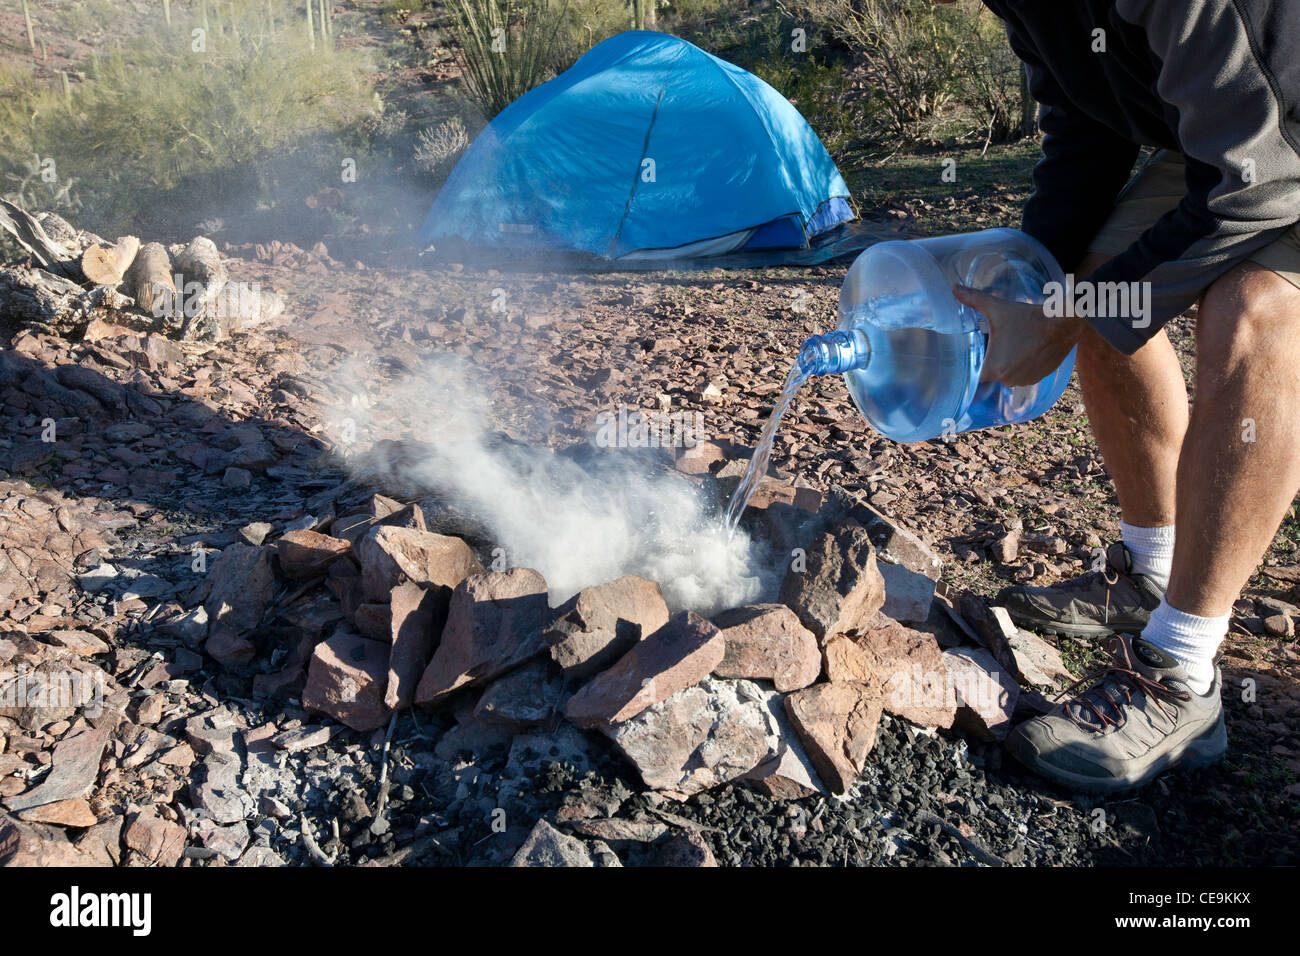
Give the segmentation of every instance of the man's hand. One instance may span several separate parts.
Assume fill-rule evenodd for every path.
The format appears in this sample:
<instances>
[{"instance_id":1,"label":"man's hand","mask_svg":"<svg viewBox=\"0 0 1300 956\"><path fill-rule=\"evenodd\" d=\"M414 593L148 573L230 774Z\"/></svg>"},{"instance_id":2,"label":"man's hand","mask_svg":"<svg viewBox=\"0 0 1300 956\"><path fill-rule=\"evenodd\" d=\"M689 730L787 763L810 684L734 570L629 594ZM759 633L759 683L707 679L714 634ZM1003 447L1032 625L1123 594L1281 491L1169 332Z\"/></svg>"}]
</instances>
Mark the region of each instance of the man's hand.
<instances>
[{"instance_id":1,"label":"man's hand","mask_svg":"<svg viewBox=\"0 0 1300 956\"><path fill-rule=\"evenodd\" d=\"M1075 345L1082 330L1080 320L1071 317L1053 318L1045 316L1041 306L1005 300L964 286L954 286L953 293L959 301L983 314L989 322L990 336L980 382L995 381L1007 386L1034 385L1058 368Z\"/></svg>"}]
</instances>

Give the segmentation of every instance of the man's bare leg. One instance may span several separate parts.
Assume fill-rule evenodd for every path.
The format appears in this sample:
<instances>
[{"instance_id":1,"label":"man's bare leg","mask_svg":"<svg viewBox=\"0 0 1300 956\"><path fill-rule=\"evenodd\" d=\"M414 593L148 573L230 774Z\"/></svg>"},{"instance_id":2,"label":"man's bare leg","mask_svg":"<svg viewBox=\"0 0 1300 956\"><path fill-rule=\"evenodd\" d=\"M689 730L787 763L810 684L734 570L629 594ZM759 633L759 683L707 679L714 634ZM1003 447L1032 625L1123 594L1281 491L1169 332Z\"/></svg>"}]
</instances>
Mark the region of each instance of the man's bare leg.
<instances>
[{"instance_id":1,"label":"man's bare leg","mask_svg":"<svg viewBox=\"0 0 1300 956\"><path fill-rule=\"evenodd\" d=\"M1221 698L1213 657L1226 632L1231 606L1268 546L1300 483L1300 444L1295 441L1300 404L1300 291L1272 272L1244 262L1216 281L1204 294L1198 314L1196 392L1176 474L1176 539L1169 588L1142 630L1141 640L1116 639L1112 646L1117 660L1091 687L1049 713L1020 724L1007 737L1006 746L1023 764L1061 783L1096 792L1117 792L1146 782L1175 763L1202 765L1218 760L1228 747Z\"/></svg>"},{"instance_id":2,"label":"man's bare leg","mask_svg":"<svg viewBox=\"0 0 1300 956\"><path fill-rule=\"evenodd\" d=\"M1281 277L1252 263L1242 263L1216 281L1204 295L1198 315L1195 401L1177 472L1177 532L1173 569L1167 595L1168 604L1186 613L1203 616L1225 616L1261 560L1300 485L1300 291Z\"/></svg>"},{"instance_id":3,"label":"man's bare leg","mask_svg":"<svg viewBox=\"0 0 1300 956\"><path fill-rule=\"evenodd\" d=\"M1090 572L1083 580L1045 587L1010 586L996 596L1018 625L1037 630L1080 637L1103 638L1115 632L1138 633L1161 602L1172 567L1176 513L1178 460L1188 422L1187 390L1180 363L1166 334L1161 331L1130 357L1118 351L1084 323L1077 353L1076 366L1091 428L1121 505L1123 548L1109 550L1106 563L1124 576L1119 581ZM1108 257L1090 255L1080 264L1079 274L1086 276Z\"/></svg>"},{"instance_id":4,"label":"man's bare leg","mask_svg":"<svg viewBox=\"0 0 1300 956\"><path fill-rule=\"evenodd\" d=\"M1186 385L1178 357L1163 330L1130 357L1121 354L1088 326L1079 342L1076 365L1090 426L1116 490L1124 521L1144 528L1175 524L1178 461L1189 419ZM1091 254L1079 266L1079 274L1086 276L1109 257Z\"/></svg>"}]
</instances>

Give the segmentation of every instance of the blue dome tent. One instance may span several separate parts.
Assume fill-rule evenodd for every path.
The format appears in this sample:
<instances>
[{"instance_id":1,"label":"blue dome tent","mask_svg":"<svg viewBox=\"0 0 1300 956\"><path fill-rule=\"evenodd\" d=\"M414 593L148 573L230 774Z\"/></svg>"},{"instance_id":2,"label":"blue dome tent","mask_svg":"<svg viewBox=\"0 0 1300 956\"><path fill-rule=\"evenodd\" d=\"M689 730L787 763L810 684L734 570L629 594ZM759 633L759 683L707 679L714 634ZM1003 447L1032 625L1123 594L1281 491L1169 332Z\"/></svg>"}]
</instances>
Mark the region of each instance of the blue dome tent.
<instances>
[{"instance_id":1,"label":"blue dome tent","mask_svg":"<svg viewBox=\"0 0 1300 956\"><path fill-rule=\"evenodd\" d=\"M794 106L761 79L676 37L648 31L629 31L598 44L561 75L525 94L502 111L469 147L438 194L418 239L438 252L451 248L524 252L659 264L739 254L751 261L791 261L786 253L813 250L819 239L855 217L845 183L818 137Z\"/></svg>"}]
</instances>

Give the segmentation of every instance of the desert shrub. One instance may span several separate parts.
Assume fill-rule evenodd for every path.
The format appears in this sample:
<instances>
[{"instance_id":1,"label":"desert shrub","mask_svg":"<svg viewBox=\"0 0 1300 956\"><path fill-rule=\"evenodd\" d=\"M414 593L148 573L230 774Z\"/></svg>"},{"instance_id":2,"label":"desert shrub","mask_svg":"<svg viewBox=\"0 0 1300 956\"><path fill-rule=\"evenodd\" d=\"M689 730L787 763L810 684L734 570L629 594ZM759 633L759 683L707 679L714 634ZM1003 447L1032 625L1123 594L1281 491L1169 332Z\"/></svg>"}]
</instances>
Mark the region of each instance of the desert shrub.
<instances>
[{"instance_id":1,"label":"desert shrub","mask_svg":"<svg viewBox=\"0 0 1300 956\"><path fill-rule=\"evenodd\" d=\"M72 176L60 175L58 161L38 150L40 118L64 107L65 99L51 87L37 82L30 72L0 62L0 196L25 208L56 209L71 213L77 210L77 182Z\"/></svg>"},{"instance_id":2,"label":"desert shrub","mask_svg":"<svg viewBox=\"0 0 1300 956\"><path fill-rule=\"evenodd\" d=\"M440 180L444 179L469 144L470 138L462 120L456 115L434 128L420 131L414 153L415 162L419 168Z\"/></svg>"},{"instance_id":3,"label":"desert shrub","mask_svg":"<svg viewBox=\"0 0 1300 956\"><path fill-rule=\"evenodd\" d=\"M425 5L425 0L387 0L380 8L381 15L390 18L401 21L411 14L420 11Z\"/></svg>"},{"instance_id":4,"label":"desert shrub","mask_svg":"<svg viewBox=\"0 0 1300 956\"><path fill-rule=\"evenodd\" d=\"M559 72L571 65L582 53L611 36L634 27L634 10L628 0L569 0L561 16L562 26L557 38L552 63L555 72Z\"/></svg>"},{"instance_id":5,"label":"desert shrub","mask_svg":"<svg viewBox=\"0 0 1300 956\"><path fill-rule=\"evenodd\" d=\"M736 0L662 0L659 6L661 22L669 23L677 27L684 26L695 27L708 22L722 18L731 18L736 16L741 6Z\"/></svg>"},{"instance_id":6,"label":"desert shrub","mask_svg":"<svg viewBox=\"0 0 1300 956\"><path fill-rule=\"evenodd\" d=\"M808 0L809 13L851 47L865 55L873 82L877 121L884 135L902 139L911 138L922 123L940 113L957 92L960 57L961 11L926 0Z\"/></svg>"},{"instance_id":7,"label":"desert shrub","mask_svg":"<svg viewBox=\"0 0 1300 956\"><path fill-rule=\"evenodd\" d=\"M1009 45L1001 21L978 2L961 9L963 16L957 21L961 34L964 53L958 62L958 98L971 112L980 133L990 142L1004 142L1032 131L1032 124L1025 122L1033 116L1032 103L1027 117L1021 79L1021 64Z\"/></svg>"},{"instance_id":8,"label":"desert shrub","mask_svg":"<svg viewBox=\"0 0 1300 956\"><path fill-rule=\"evenodd\" d=\"M321 34L307 34L303 6L284 0L238 0L202 10L208 24L201 43L191 31L200 28L200 9L172 7L173 27L166 28L160 15L152 30L89 63L84 81L71 84L69 95L10 70L0 76L0 172L11 182L34 156L55 161L60 182L73 178L88 223L125 225L154 211L199 199L198 192L230 204L266 190L265 172L299 151L338 170L340 157L365 148L367 138L383 134L387 126L365 61L359 53L337 50Z\"/></svg>"},{"instance_id":9,"label":"desert shrub","mask_svg":"<svg viewBox=\"0 0 1300 956\"><path fill-rule=\"evenodd\" d=\"M960 0L953 4L937 4L930 0L799 0L799 9L861 56L872 90L871 116L874 135L883 145L898 144L955 132L963 136L975 133L994 142L1013 138L1022 131L1022 101L1019 63L1007 42L1001 22L977 0Z\"/></svg>"}]
</instances>

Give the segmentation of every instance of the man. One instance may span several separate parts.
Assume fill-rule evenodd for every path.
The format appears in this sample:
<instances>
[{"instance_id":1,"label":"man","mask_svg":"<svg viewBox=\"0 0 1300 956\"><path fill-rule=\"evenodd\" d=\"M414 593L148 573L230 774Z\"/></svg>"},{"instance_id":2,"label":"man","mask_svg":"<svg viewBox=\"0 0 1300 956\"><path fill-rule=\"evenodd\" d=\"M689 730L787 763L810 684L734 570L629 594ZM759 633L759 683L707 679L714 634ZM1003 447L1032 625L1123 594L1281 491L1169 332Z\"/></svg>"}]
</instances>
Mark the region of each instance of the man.
<instances>
[{"instance_id":1,"label":"man","mask_svg":"<svg viewBox=\"0 0 1300 956\"><path fill-rule=\"evenodd\" d=\"M1050 588L1010 587L999 596L1020 625L1068 635L1110 636L1111 665L1083 693L1013 730L1006 745L1022 762L1048 778L1078 789L1105 793L1142 785L1171 765L1217 762L1226 748L1216 656L1233 606L1300 488L1300 83L1300 3L1288 0L984 0L1005 22L1012 47L1026 64L1044 138L1022 227L1049 247L1067 272L1097 283L1141 283L1151 308L1124 314L1048 317L1042 309L959 289L958 298L987 316L991 330L984 378L1015 386L1040 380L1077 347L1076 368L1093 432L1114 483L1122 514L1122 540L1110 548L1105 569ZM1162 325L1196 303L1195 400L1190 413L1181 367ZM1158 149L1127 183L1141 145Z\"/></svg>"}]
</instances>

